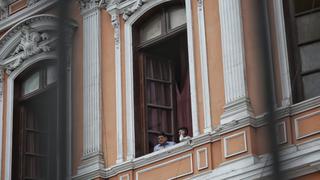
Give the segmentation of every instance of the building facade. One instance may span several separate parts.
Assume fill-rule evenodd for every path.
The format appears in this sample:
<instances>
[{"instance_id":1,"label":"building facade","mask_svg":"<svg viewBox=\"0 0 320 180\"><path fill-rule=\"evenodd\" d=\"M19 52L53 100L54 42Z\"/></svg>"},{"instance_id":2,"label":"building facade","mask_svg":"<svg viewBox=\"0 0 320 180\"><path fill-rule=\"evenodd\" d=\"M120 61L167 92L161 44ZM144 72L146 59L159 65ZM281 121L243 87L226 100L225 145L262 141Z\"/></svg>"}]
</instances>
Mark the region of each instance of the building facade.
<instances>
[{"instance_id":1,"label":"building facade","mask_svg":"<svg viewBox=\"0 0 320 180\"><path fill-rule=\"evenodd\" d=\"M0 0L0 118L0 179L71 179L78 180L96 179L125 180L160 179L272 179L272 159L268 125L271 121L275 123L280 165L283 176L289 179L320 179L320 0L301 1L279 0L262 1L250 0L70 0L64 10L69 14L61 27L61 10L57 0ZM153 153L153 148L157 143L157 136L163 132L175 145ZM187 128L190 139L179 143L178 128ZM270 103L274 110L271 120L268 106ZM61 161L65 172L60 171Z\"/></svg>"}]
</instances>

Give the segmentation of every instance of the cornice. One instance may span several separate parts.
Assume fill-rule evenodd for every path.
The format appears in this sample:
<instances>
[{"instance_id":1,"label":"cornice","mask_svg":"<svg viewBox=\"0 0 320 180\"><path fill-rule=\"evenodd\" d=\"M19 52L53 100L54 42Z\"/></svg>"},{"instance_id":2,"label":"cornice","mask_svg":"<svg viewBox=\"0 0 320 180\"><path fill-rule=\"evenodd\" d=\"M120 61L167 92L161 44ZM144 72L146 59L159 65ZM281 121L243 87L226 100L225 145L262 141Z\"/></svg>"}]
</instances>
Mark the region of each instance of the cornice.
<instances>
[{"instance_id":1,"label":"cornice","mask_svg":"<svg viewBox=\"0 0 320 180\"><path fill-rule=\"evenodd\" d=\"M105 2L104 0L78 0L78 1L80 5L81 15L83 15L83 16L88 14L94 11L99 9Z\"/></svg>"},{"instance_id":2,"label":"cornice","mask_svg":"<svg viewBox=\"0 0 320 180\"><path fill-rule=\"evenodd\" d=\"M219 126L214 128L212 132L200 135L192 138L186 142L180 143L173 147L171 147L162 151L155 152L135 159L131 161L127 161L110 167L103 170L99 171L100 176L98 177L107 178L112 177L124 172L148 165L177 155L191 150L204 144L212 142L219 141L224 134L249 126L254 127L260 127L266 125L268 122L268 118L267 113L254 117L248 117ZM281 108L276 109L274 113L277 119L280 120L285 117L289 117L293 115L307 111L313 108L320 107L320 96L319 96L312 99L293 105L287 107ZM282 148L280 153L283 160L287 161L290 159L294 159L295 153L298 148L303 149L307 149L311 145L312 147L312 142L320 142L319 140L314 140L311 142L296 146L285 146ZM94 172L89 172L86 174L74 176L73 179L77 180L81 180L93 178L93 176L88 176L89 174L93 174L97 175L96 171ZM286 154L292 154L290 156ZM264 160L267 158L263 158Z\"/></svg>"},{"instance_id":3,"label":"cornice","mask_svg":"<svg viewBox=\"0 0 320 180\"><path fill-rule=\"evenodd\" d=\"M10 27L26 18L43 11L49 8L56 3L57 3L58 0L32 0L28 2L28 7L25 8L12 15L6 17L0 20L0 31L7 29Z\"/></svg>"}]
</instances>

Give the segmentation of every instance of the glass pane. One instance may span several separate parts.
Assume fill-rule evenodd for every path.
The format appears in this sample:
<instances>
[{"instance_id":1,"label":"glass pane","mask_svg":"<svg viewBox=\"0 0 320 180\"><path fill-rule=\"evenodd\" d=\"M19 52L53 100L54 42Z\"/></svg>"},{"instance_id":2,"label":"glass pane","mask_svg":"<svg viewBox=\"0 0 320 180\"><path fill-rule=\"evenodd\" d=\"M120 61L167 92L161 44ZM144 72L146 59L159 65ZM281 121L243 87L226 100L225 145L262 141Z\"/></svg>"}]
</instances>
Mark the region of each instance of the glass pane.
<instances>
[{"instance_id":1,"label":"glass pane","mask_svg":"<svg viewBox=\"0 0 320 180\"><path fill-rule=\"evenodd\" d=\"M186 24L186 18L185 9L183 8L177 8L169 10L169 28L172 29L173 29L180 26L184 24Z\"/></svg>"},{"instance_id":2,"label":"glass pane","mask_svg":"<svg viewBox=\"0 0 320 180\"><path fill-rule=\"evenodd\" d=\"M148 125L148 129L154 131L160 132L163 131L168 133L172 133L172 111L158 108L154 108L150 107L148 109L147 115Z\"/></svg>"},{"instance_id":3,"label":"glass pane","mask_svg":"<svg viewBox=\"0 0 320 180\"><path fill-rule=\"evenodd\" d=\"M47 67L47 83L48 85L52 83L56 82L57 78L56 67L57 66L51 65Z\"/></svg>"},{"instance_id":4,"label":"glass pane","mask_svg":"<svg viewBox=\"0 0 320 180\"><path fill-rule=\"evenodd\" d=\"M296 0L294 1L295 7L295 12L298 13L305 11L310 10L313 8L313 0Z\"/></svg>"},{"instance_id":5,"label":"glass pane","mask_svg":"<svg viewBox=\"0 0 320 180\"><path fill-rule=\"evenodd\" d=\"M297 21L298 39L298 43L302 43L315 40L320 38L320 32L319 34L320 24L320 12L316 12L314 13L305 15L298 17L297 16Z\"/></svg>"},{"instance_id":6,"label":"glass pane","mask_svg":"<svg viewBox=\"0 0 320 180\"><path fill-rule=\"evenodd\" d=\"M320 0L315 0L315 8L319 8L320 6Z\"/></svg>"},{"instance_id":7,"label":"glass pane","mask_svg":"<svg viewBox=\"0 0 320 180\"><path fill-rule=\"evenodd\" d=\"M143 24L140 30L140 41L143 42L149 40L158 36L161 35L161 17L160 15L156 15L155 17L149 20Z\"/></svg>"},{"instance_id":8,"label":"glass pane","mask_svg":"<svg viewBox=\"0 0 320 180\"><path fill-rule=\"evenodd\" d=\"M312 74L303 77L304 89L304 93L305 99L307 99L320 95L320 72Z\"/></svg>"},{"instance_id":9,"label":"glass pane","mask_svg":"<svg viewBox=\"0 0 320 180\"><path fill-rule=\"evenodd\" d=\"M171 102L172 92L171 84L158 82L150 80L148 80L147 83L146 95L147 103L149 104L165 106L169 107L171 106Z\"/></svg>"},{"instance_id":10,"label":"glass pane","mask_svg":"<svg viewBox=\"0 0 320 180\"><path fill-rule=\"evenodd\" d=\"M22 85L22 91L23 95L29 94L30 93L34 91L39 89L40 85L40 74L41 73L37 72L33 74L30 77L24 81Z\"/></svg>"},{"instance_id":11,"label":"glass pane","mask_svg":"<svg viewBox=\"0 0 320 180\"><path fill-rule=\"evenodd\" d=\"M320 42L316 43L315 43L300 47L300 51L302 64L302 72L310 71L311 70L320 69Z\"/></svg>"}]
</instances>

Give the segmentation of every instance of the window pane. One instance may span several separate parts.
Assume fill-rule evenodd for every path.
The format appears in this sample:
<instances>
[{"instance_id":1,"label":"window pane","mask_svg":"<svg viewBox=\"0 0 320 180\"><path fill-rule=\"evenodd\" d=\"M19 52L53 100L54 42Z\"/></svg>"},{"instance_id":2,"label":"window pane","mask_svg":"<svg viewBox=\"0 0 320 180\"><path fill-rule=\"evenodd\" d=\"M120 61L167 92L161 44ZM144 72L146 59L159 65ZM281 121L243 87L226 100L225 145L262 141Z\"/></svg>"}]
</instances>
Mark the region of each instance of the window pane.
<instances>
[{"instance_id":1,"label":"window pane","mask_svg":"<svg viewBox=\"0 0 320 180\"><path fill-rule=\"evenodd\" d=\"M140 30L140 38L141 42L143 42L149 40L158 36L161 35L161 17L160 15L156 15L155 17L149 20L143 24Z\"/></svg>"},{"instance_id":2,"label":"window pane","mask_svg":"<svg viewBox=\"0 0 320 180\"><path fill-rule=\"evenodd\" d=\"M319 8L320 6L320 0L315 0L315 8Z\"/></svg>"},{"instance_id":3,"label":"window pane","mask_svg":"<svg viewBox=\"0 0 320 180\"><path fill-rule=\"evenodd\" d=\"M304 93L305 99L307 99L320 95L320 72L312 74L303 77L304 89Z\"/></svg>"},{"instance_id":4,"label":"window pane","mask_svg":"<svg viewBox=\"0 0 320 180\"><path fill-rule=\"evenodd\" d=\"M169 28L172 29L173 29L182 25L186 23L186 18L185 9L183 8L177 8L169 10Z\"/></svg>"},{"instance_id":5,"label":"window pane","mask_svg":"<svg viewBox=\"0 0 320 180\"><path fill-rule=\"evenodd\" d=\"M163 131L168 133L172 133L172 121L173 123L172 116L172 110L168 110L157 108L148 107L147 117L148 123L148 130L150 130L159 132Z\"/></svg>"},{"instance_id":6,"label":"window pane","mask_svg":"<svg viewBox=\"0 0 320 180\"><path fill-rule=\"evenodd\" d=\"M302 65L302 72L310 71L311 70L320 69L320 42L316 43L315 43L301 47L300 46L300 50Z\"/></svg>"},{"instance_id":7,"label":"window pane","mask_svg":"<svg viewBox=\"0 0 320 180\"><path fill-rule=\"evenodd\" d=\"M316 12L316 13L309 14L298 17L297 18L297 23L298 39L298 43L302 43L318 39L320 38L320 32L319 34L320 24L320 12Z\"/></svg>"},{"instance_id":8,"label":"window pane","mask_svg":"<svg viewBox=\"0 0 320 180\"><path fill-rule=\"evenodd\" d=\"M33 74L30 77L24 81L22 85L22 91L23 95L29 94L30 93L34 91L39 89L40 85L40 74L41 73L37 72Z\"/></svg>"},{"instance_id":9,"label":"window pane","mask_svg":"<svg viewBox=\"0 0 320 180\"><path fill-rule=\"evenodd\" d=\"M57 66L51 65L47 67L47 83L48 85L52 83L56 82L57 78L56 67Z\"/></svg>"},{"instance_id":10,"label":"window pane","mask_svg":"<svg viewBox=\"0 0 320 180\"><path fill-rule=\"evenodd\" d=\"M305 11L310 10L313 8L313 0L295 0L294 5L295 3L295 12L298 13Z\"/></svg>"}]
</instances>

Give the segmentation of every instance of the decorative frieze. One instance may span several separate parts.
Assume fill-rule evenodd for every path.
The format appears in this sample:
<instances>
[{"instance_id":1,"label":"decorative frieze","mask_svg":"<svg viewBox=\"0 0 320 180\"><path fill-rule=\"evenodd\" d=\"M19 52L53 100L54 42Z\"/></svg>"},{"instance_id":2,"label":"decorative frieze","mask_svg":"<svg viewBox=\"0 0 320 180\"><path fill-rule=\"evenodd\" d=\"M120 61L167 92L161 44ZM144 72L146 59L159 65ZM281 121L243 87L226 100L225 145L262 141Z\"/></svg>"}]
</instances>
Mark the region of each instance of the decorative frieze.
<instances>
[{"instance_id":1,"label":"decorative frieze","mask_svg":"<svg viewBox=\"0 0 320 180\"><path fill-rule=\"evenodd\" d=\"M124 10L123 17L124 20L126 20L136 11L146 2L149 0L135 0L135 1L134 5Z\"/></svg>"},{"instance_id":2,"label":"decorative frieze","mask_svg":"<svg viewBox=\"0 0 320 180\"><path fill-rule=\"evenodd\" d=\"M248 98L246 77L245 72L245 52L243 32L242 16L241 7L241 0L219 0L219 8L221 28L222 57L223 59L224 80L225 98L225 111L221 118L221 125L232 121L241 119L252 115L250 106L250 102Z\"/></svg>"}]
</instances>

